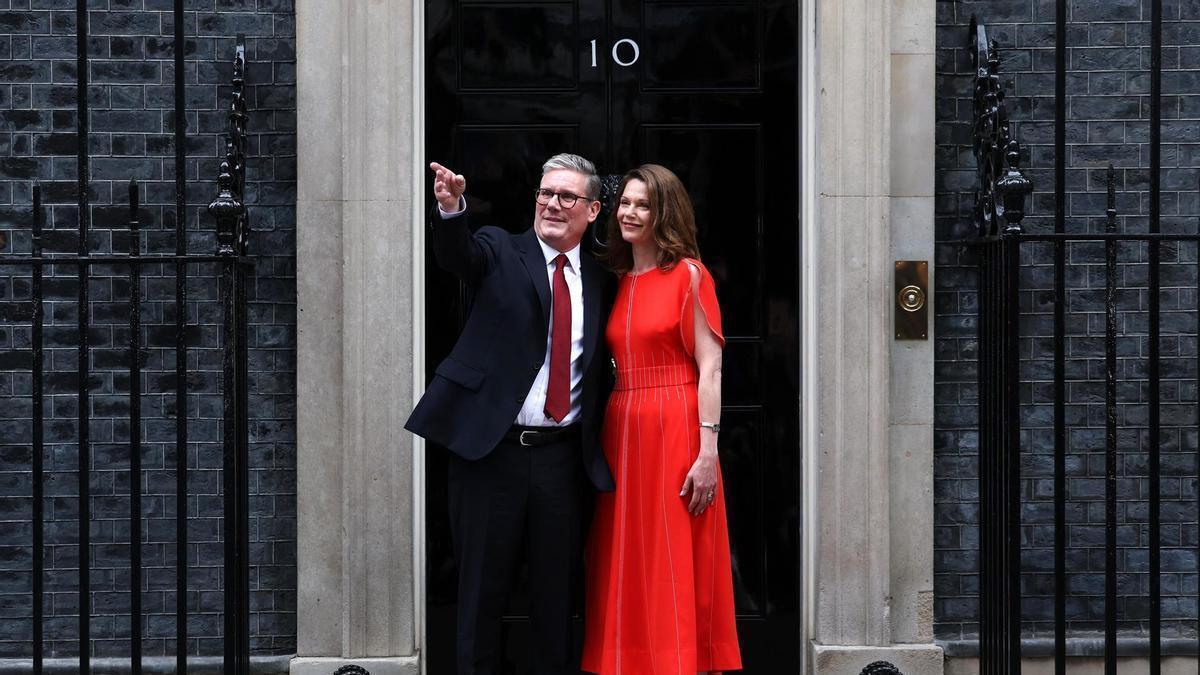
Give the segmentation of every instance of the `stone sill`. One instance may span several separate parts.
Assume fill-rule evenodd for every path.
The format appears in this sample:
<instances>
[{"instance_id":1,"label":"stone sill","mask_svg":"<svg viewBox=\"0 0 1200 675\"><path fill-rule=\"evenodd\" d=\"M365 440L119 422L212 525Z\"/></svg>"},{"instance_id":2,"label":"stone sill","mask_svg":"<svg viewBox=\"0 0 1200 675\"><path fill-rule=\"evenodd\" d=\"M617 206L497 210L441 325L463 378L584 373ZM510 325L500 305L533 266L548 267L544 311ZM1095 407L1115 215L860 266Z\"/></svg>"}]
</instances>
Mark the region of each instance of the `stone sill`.
<instances>
[{"instance_id":1,"label":"stone sill","mask_svg":"<svg viewBox=\"0 0 1200 675\"><path fill-rule=\"evenodd\" d=\"M1073 657L1101 657L1105 655L1105 641L1103 637L1069 637L1066 641L1066 655ZM935 641L942 647L947 658L973 658L979 656L979 640L967 640ZM1117 637L1117 652L1119 657L1150 656L1150 640L1146 637ZM1196 638L1163 638L1160 652L1165 656L1194 656L1198 654ZM1021 643L1021 657L1054 657L1054 640L1050 638L1022 638Z\"/></svg>"},{"instance_id":2,"label":"stone sill","mask_svg":"<svg viewBox=\"0 0 1200 675\"><path fill-rule=\"evenodd\" d=\"M265 675L287 674L293 655L272 655L268 656L252 656L250 660L250 673ZM210 656L188 656L187 663L189 675L222 675L223 658ZM106 657L90 659L92 673L123 674L132 672L131 659ZM79 658L48 658L43 661L43 672L49 674L77 674L79 670ZM0 675L24 675L33 672L33 658L0 658ZM176 657L146 657L142 659L143 673L176 673Z\"/></svg>"}]
</instances>

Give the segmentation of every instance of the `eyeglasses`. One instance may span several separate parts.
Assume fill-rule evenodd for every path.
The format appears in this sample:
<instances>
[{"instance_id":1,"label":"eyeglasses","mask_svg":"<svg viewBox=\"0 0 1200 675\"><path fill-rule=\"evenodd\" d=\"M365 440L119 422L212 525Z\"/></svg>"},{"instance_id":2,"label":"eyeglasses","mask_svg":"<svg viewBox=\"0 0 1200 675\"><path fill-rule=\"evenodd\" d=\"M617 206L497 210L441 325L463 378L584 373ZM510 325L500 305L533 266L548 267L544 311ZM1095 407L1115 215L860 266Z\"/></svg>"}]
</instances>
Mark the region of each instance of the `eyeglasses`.
<instances>
[{"instance_id":1,"label":"eyeglasses","mask_svg":"<svg viewBox=\"0 0 1200 675\"><path fill-rule=\"evenodd\" d=\"M561 207L565 209L571 209L581 197L587 201L594 201L589 198L582 197L570 192L556 192L552 190L544 188L540 188L535 191L535 198L537 202L542 205L548 205L553 198L557 196Z\"/></svg>"}]
</instances>

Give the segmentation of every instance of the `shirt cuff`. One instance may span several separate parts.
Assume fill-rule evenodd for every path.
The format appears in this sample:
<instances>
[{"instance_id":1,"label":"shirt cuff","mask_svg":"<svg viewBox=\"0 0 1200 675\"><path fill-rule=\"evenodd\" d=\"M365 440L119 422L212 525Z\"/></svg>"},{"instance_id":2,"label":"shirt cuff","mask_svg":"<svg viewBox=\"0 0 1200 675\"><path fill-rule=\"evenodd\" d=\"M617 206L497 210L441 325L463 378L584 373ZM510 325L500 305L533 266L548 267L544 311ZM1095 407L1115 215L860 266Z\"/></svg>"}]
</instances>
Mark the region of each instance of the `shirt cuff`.
<instances>
[{"instance_id":1,"label":"shirt cuff","mask_svg":"<svg viewBox=\"0 0 1200 675\"><path fill-rule=\"evenodd\" d=\"M460 195L458 210L450 212L443 210L440 204L438 206L439 213L442 219L447 219L459 216L464 213L466 209L465 198Z\"/></svg>"}]
</instances>

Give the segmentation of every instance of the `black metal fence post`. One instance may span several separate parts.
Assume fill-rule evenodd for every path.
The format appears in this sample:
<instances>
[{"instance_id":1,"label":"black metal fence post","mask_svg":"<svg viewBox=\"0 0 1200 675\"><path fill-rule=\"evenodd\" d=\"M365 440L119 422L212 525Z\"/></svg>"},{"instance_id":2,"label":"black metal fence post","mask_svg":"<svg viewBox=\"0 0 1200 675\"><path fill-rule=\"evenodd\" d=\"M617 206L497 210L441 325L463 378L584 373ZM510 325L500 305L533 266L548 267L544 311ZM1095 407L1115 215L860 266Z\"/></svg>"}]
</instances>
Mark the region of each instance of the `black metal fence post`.
<instances>
[{"instance_id":1,"label":"black metal fence post","mask_svg":"<svg viewBox=\"0 0 1200 675\"><path fill-rule=\"evenodd\" d=\"M90 673L91 556L90 539L91 512L90 503L90 352L88 344L90 321L89 280L89 229L91 215L89 186L90 180L88 86L89 67L88 54L89 15L86 0L76 0L77 62L77 126L78 162L77 166L78 232L78 301L77 317L78 339L78 502L79 540L78 611L79 668L82 673Z\"/></svg>"},{"instance_id":2,"label":"black metal fence post","mask_svg":"<svg viewBox=\"0 0 1200 675\"><path fill-rule=\"evenodd\" d=\"M1147 244L1149 248L1149 339L1148 344L1149 378L1149 515L1148 522L1149 594L1150 675L1161 675L1161 548L1160 461L1161 457L1160 358L1160 262L1161 248L1159 242L1153 241ZM1151 0L1151 28L1150 159L1150 172L1149 229L1151 233L1160 233L1161 193L1162 70L1163 15L1162 0ZM1115 201L1110 198L1110 204L1115 215ZM1110 193L1116 192L1114 181Z\"/></svg>"},{"instance_id":3,"label":"black metal fence post","mask_svg":"<svg viewBox=\"0 0 1200 675\"><path fill-rule=\"evenodd\" d=\"M1067 443L1065 417L1066 386L1065 369L1065 315L1066 299L1065 276L1065 242L1058 241L1054 243L1053 395L1054 461L1053 475L1054 488L1054 629L1055 675L1066 675L1066 555L1067 543L1066 520L1066 451ZM1055 232L1061 234L1065 232L1066 208L1066 83L1067 61L1067 0L1056 0L1055 51Z\"/></svg>"},{"instance_id":4,"label":"black metal fence post","mask_svg":"<svg viewBox=\"0 0 1200 675\"><path fill-rule=\"evenodd\" d=\"M988 39L985 27L973 20L971 26L972 59L976 69L974 105L975 148L978 182L975 213L980 263L979 472L980 508L980 637L981 673L1001 675L1020 672L1021 645L1020 540L1020 484L1019 351L1021 223L1032 186L1020 170L1020 147L1012 134L999 77L999 57L995 42Z\"/></svg>"},{"instance_id":5,"label":"black metal fence post","mask_svg":"<svg viewBox=\"0 0 1200 675\"><path fill-rule=\"evenodd\" d=\"M1105 576L1105 675L1116 675L1117 625L1117 455L1117 415L1116 352L1117 319L1116 302L1116 279L1117 241L1111 238L1105 241L1105 455L1106 459L1105 480L1105 526L1106 540ZM1106 234L1114 234L1116 230L1115 187L1111 164L1108 176L1108 200Z\"/></svg>"},{"instance_id":6,"label":"black metal fence post","mask_svg":"<svg viewBox=\"0 0 1200 675\"><path fill-rule=\"evenodd\" d=\"M217 222L218 254L222 261L220 287L224 312L223 338L225 347L223 354L224 389L223 410L224 439L225 555L225 633L224 638L225 672L240 675L249 673L248 436L246 322L244 266L247 242L244 200L245 157L244 140L247 117L244 97L245 37L239 34L234 62L233 89L225 160L221 164L218 197L207 207Z\"/></svg>"},{"instance_id":7,"label":"black metal fence post","mask_svg":"<svg viewBox=\"0 0 1200 675\"><path fill-rule=\"evenodd\" d=\"M141 592L142 581L141 512L141 341L140 291L141 281L141 267L138 263L140 252L140 226L138 218L139 198L137 182L131 179L129 186L129 222L130 240L129 244L130 320L129 370L130 382L129 400L130 406L130 474L129 481L130 503L130 623L131 667L133 675L139 675L142 671L142 636L143 630Z\"/></svg>"},{"instance_id":8,"label":"black metal fence post","mask_svg":"<svg viewBox=\"0 0 1200 675\"><path fill-rule=\"evenodd\" d=\"M33 620L33 669L35 675L42 675L44 662L44 491L44 447L43 424L44 410L43 387L43 285L42 246L43 210L40 183L35 183L33 187L33 215L31 256L34 260L31 266L32 281L31 288L32 317L31 322L32 362L32 397L31 426L33 483L32 526L33 569L32 590Z\"/></svg>"},{"instance_id":9,"label":"black metal fence post","mask_svg":"<svg viewBox=\"0 0 1200 675\"><path fill-rule=\"evenodd\" d=\"M173 117L175 154L175 235L176 239L175 288L175 387L176 431L175 454L176 488L176 669L177 675L187 675L188 631L187 557L188 539L187 525L188 511L188 445L187 308L186 166L187 150L186 144L185 33L184 0L175 0L173 8L174 34L173 56L174 60L174 113Z\"/></svg>"}]
</instances>

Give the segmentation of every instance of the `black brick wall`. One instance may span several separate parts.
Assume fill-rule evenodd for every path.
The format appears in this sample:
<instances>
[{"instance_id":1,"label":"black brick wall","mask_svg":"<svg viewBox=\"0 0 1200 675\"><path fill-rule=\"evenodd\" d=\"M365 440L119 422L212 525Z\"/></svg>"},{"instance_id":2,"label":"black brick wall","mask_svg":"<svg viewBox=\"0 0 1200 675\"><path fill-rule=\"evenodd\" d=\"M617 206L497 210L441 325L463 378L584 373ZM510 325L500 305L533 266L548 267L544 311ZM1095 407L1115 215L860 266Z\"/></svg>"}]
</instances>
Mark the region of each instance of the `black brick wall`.
<instances>
[{"instance_id":1,"label":"black brick wall","mask_svg":"<svg viewBox=\"0 0 1200 675\"><path fill-rule=\"evenodd\" d=\"M972 70L966 45L972 13L985 23L1001 48L1001 73L1029 176L1037 187L1024 225L1031 231L1054 231L1055 0L939 0L937 60L937 217L935 509L935 633L943 641L969 640L977 635L979 554L976 409L977 303L974 261L969 250L945 242L971 236L975 165L971 150ZM1071 0L1069 6L1067 95L1066 222L1067 231L1103 231L1106 166L1111 161L1117 169L1118 229L1128 232L1147 231L1149 210L1150 0ZM1072 636L1095 635L1104 620L1104 246L1078 243L1067 248L1066 358L1067 368L1068 616ZM1162 245L1162 388L1162 577L1164 636L1196 636L1197 594L1197 246L1186 243ZM1025 635L1050 635L1053 616L1053 445L1052 422L1053 248L1048 244L1030 244L1023 250L1021 349L1023 612ZM1147 426L1148 272L1146 244L1127 244L1118 250L1118 479L1119 603L1116 609L1122 636L1145 635L1148 616L1148 445ZM1161 228L1165 232L1198 232L1200 217L1200 1L1163 0L1163 116Z\"/></svg>"},{"instance_id":2,"label":"black brick wall","mask_svg":"<svg viewBox=\"0 0 1200 675\"><path fill-rule=\"evenodd\" d=\"M235 34L247 33L249 132L247 197L256 270L249 286L250 305L252 648L257 655L295 652L295 175L295 20L292 0L186 0L188 251L215 253L214 224L203 208L216 195L215 176L223 150ZM92 231L88 246L94 253L127 251L126 192L130 177L142 185L143 253L175 252L173 100L173 0L89 0ZM45 195L48 250L72 253L77 245L75 0L0 0L0 256L30 252L31 179L41 179ZM90 286L92 325L91 521L92 649L96 656L123 656L129 653L129 562L128 284L125 267L96 267ZM173 655L175 535L174 267L147 268L142 285L143 357L143 559L144 652L148 655ZM189 403L189 652L211 655L221 650L221 580L220 309L214 266L191 265L188 293L190 396ZM27 316L31 293L27 268L0 267L0 658L31 656L32 529L30 328ZM47 656L77 655L78 511L76 357L77 285L74 267L47 268L46 299L46 624Z\"/></svg>"}]
</instances>

